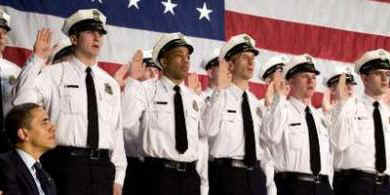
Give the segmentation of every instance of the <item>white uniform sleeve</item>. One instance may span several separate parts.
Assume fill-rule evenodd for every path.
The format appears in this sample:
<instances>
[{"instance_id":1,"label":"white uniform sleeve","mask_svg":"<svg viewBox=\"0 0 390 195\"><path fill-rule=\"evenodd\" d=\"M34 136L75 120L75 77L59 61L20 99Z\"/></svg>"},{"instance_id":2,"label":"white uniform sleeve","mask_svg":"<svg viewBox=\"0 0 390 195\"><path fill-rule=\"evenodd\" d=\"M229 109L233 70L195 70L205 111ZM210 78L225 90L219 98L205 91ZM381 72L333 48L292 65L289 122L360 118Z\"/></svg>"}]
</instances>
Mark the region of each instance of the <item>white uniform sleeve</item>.
<instances>
[{"instance_id":1,"label":"white uniform sleeve","mask_svg":"<svg viewBox=\"0 0 390 195\"><path fill-rule=\"evenodd\" d=\"M269 114L266 114L263 120L263 122L261 131L262 137L268 142L266 143L270 143L270 142L275 144L280 143L284 130L287 129L288 125L287 117L288 111L287 106L288 102L285 96L275 96L272 104L271 107Z\"/></svg>"},{"instance_id":2,"label":"white uniform sleeve","mask_svg":"<svg viewBox=\"0 0 390 195\"><path fill-rule=\"evenodd\" d=\"M126 174L127 162L124 147L124 141L122 125L121 107L120 109L121 104L116 104L117 106L115 109L115 115L116 120L114 124L115 124L114 134L113 139L114 137L114 143L113 152L111 158L112 163L115 165L115 178L114 182L123 186L125 175ZM118 85L117 91L116 93L118 94L115 101L120 102L120 90Z\"/></svg>"},{"instance_id":3,"label":"white uniform sleeve","mask_svg":"<svg viewBox=\"0 0 390 195\"><path fill-rule=\"evenodd\" d=\"M44 106L44 100L50 99L51 88L53 85L49 78L44 75L40 75L42 68L42 64L45 64L44 60L38 57L33 55L27 61L18 77L15 87L13 88L15 96L13 101L13 105L16 105L28 102L32 102L37 103Z\"/></svg>"},{"instance_id":4,"label":"white uniform sleeve","mask_svg":"<svg viewBox=\"0 0 390 195\"><path fill-rule=\"evenodd\" d=\"M349 147L353 143L354 127L355 127L354 120L354 110L353 112L354 104L354 98L349 98L345 103L340 103L333 108L330 112L331 117L330 126L330 135L332 142L335 146L335 150L343 151Z\"/></svg>"},{"instance_id":5,"label":"white uniform sleeve","mask_svg":"<svg viewBox=\"0 0 390 195\"><path fill-rule=\"evenodd\" d=\"M140 82L136 80L130 78L122 94L122 122L124 134L130 139L138 139L139 135L140 128L135 128L139 121L142 114L146 108L147 103L146 102L146 98L145 93L142 87Z\"/></svg>"},{"instance_id":6,"label":"white uniform sleeve","mask_svg":"<svg viewBox=\"0 0 390 195\"><path fill-rule=\"evenodd\" d=\"M219 127L222 119L223 110L225 103L224 91L222 90L214 90L214 91L210 99L209 105L208 103L205 110L205 111L202 117L203 117L204 128L206 129L208 136L213 136L217 135L220 129Z\"/></svg>"},{"instance_id":7,"label":"white uniform sleeve","mask_svg":"<svg viewBox=\"0 0 390 195\"><path fill-rule=\"evenodd\" d=\"M30 85L35 82L35 80L38 76L45 62L45 60L34 55L32 55L26 62L21 72L18 77L17 81L17 85L13 88L14 92L12 93L17 94L21 91L25 91L27 87L28 88L32 86Z\"/></svg>"}]
</instances>

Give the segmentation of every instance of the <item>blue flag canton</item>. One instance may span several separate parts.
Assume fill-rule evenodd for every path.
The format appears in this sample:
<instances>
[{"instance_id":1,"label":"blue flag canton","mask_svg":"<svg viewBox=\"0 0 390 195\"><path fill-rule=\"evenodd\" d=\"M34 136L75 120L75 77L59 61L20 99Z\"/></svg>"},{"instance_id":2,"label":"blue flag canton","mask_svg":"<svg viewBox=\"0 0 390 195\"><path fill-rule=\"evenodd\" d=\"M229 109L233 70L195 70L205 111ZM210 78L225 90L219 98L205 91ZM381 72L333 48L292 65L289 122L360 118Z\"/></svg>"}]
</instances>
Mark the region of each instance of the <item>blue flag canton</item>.
<instances>
[{"instance_id":1,"label":"blue flag canton","mask_svg":"<svg viewBox=\"0 0 390 195\"><path fill-rule=\"evenodd\" d=\"M174 0L95 0L53 1L31 0L3 0L0 5L9 6L17 10L33 12L44 14L48 14L65 18L69 16L79 9L97 8L106 15L108 24L116 26L160 32L181 32L189 36L220 40L225 40L224 21L224 0L188 0L184 1Z\"/></svg>"}]
</instances>

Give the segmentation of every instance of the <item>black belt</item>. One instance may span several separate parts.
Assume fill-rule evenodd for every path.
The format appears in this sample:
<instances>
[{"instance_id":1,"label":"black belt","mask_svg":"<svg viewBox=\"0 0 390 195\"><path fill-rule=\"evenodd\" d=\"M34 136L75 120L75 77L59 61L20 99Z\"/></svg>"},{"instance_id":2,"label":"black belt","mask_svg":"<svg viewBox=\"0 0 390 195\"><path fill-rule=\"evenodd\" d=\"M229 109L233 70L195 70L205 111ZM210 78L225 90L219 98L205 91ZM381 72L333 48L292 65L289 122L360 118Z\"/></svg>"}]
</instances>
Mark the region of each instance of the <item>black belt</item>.
<instances>
[{"instance_id":1,"label":"black belt","mask_svg":"<svg viewBox=\"0 0 390 195\"><path fill-rule=\"evenodd\" d=\"M335 177L350 177L357 178L370 181L376 181L374 182L378 185L385 185L390 184L390 177L389 175L381 174L377 174L369 173L362 171L354 169L345 169L347 170L342 170L335 172Z\"/></svg>"},{"instance_id":2,"label":"black belt","mask_svg":"<svg viewBox=\"0 0 390 195\"><path fill-rule=\"evenodd\" d=\"M320 183L329 183L329 181L328 176L324 175L316 175L303 173L293 172L280 172L275 174L275 180L286 181L302 181L315 183L319 184Z\"/></svg>"},{"instance_id":3,"label":"black belt","mask_svg":"<svg viewBox=\"0 0 390 195\"><path fill-rule=\"evenodd\" d=\"M69 156L84 158L85 158L93 160L109 160L110 158L110 150L106 149L83 148L78 147L66 146L57 146L55 149L56 152L62 155Z\"/></svg>"},{"instance_id":4,"label":"black belt","mask_svg":"<svg viewBox=\"0 0 390 195\"><path fill-rule=\"evenodd\" d=\"M252 171L250 170L255 170L255 169L260 167L260 161L256 161L255 165L253 166L247 166L244 162L243 160L234 159L228 158L217 158L210 160L211 163L218 166L228 166L236 168L241 168L246 169Z\"/></svg>"},{"instance_id":5,"label":"black belt","mask_svg":"<svg viewBox=\"0 0 390 195\"><path fill-rule=\"evenodd\" d=\"M184 172L191 171L195 170L196 165L196 161L190 162L182 162L165 159L146 157L145 157L144 161L145 165L160 166L167 168L174 169L180 172Z\"/></svg>"}]
</instances>

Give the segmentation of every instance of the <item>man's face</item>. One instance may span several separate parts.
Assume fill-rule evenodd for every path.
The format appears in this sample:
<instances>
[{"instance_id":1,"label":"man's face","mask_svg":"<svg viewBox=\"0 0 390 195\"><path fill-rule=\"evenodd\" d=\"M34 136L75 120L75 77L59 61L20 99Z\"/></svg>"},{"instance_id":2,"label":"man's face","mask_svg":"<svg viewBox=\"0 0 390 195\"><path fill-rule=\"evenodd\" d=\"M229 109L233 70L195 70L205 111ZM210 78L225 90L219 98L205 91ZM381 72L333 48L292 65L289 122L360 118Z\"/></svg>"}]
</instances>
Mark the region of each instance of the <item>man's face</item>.
<instances>
[{"instance_id":1,"label":"man's face","mask_svg":"<svg viewBox=\"0 0 390 195\"><path fill-rule=\"evenodd\" d=\"M0 53L4 51L5 48L8 41L8 34L7 30L1 27L0 28Z\"/></svg>"},{"instance_id":2,"label":"man's face","mask_svg":"<svg viewBox=\"0 0 390 195\"><path fill-rule=\"evenodd\" d=\"M265 79L266 83L270 83L272 81L277 80L281 80L283 75L283 70L280 68L278 68L275 72L270 75Z\"/></svg>"},{"instance_id":3,"label":"man's face","mask_svg":"<svg viewBox=\"0 0 390 195\"><path fill-rule=\"evenodd\" d=\"M37 107L39 108L35 108L30 111L32 116L30 126L26 131L28 135L29 139L27 141L30 146L40 151L44 152L55 147L56 146L55 131L55 127L51 122L48 117L48 116L47 112L41 107Z\"/></svg>"},{"instance_id":4,"label":"man's face","mask_svg":"<svg viewBox=\"0 0 390 195\"><path fill-rule=\"evenodd\" d=\"M75 51L81 53L85 56L96 58L98 56L100 51L103 44L103 36L104 36L101 32L92 30L86 30L88 31L84 31L80 32L78 36L77 35L73 35L71 36L72 44L75 45Z\"/></svg>"},{"instance_id":5,"label":"man's face","mask_svg":"<svg viewBox=\"0 0 390 195\"><path fill-rule=\"evenodd\" d=\"M165 75L169 78L176 80L184 80L187 76L190 66L189 59L190 61L190 56L188 48L184 47L179 47L172 49L165 54L163 58L160 59L161 64L162 64Z\"/></svg>"},{"instance_id":6,"label":"man's face","mask_svg":"<svg viewBox=\"0 0 390 195\"><path fill-rule=\"evenodd\" d=\"M243 52L233 56L231 60L229 62L232 75L233 79L248 80L252 78L255 64L254 63L255 55L251 52Z\"/></svg>"},{"instance_id":7,"label":"man's face","mask_svg":"<svg viewBox=\"0 0 390 195\"><path fill-rule=\"evenodd\" d=\"M150 66L146 67L146 68L143 80L155 79L159 78L160 72L158 68Z\"/></svg>"},{"instance_id":8,"label":"man's face","mask_svg":"<svg viewBox=\"0 0 390 195\"><path fill-rule=\"evenodd\" d=\"M315 73L307 72L302 72L304 73L299 73L295 75L291 78L288 81L291 88L291 94L295 97L306 99L306 98L310 98L313 96L316 86L316 75Z\"/></svg>"},{"instance_id":9,"label":"man's face","mask_svg":"<svg viewBox=\"0 0 390 195\"><path fill-rule=\"evenodd\" d=\"M365 90L373 95L377 96L382 95L386 93L389 87L389 84L390 70L380 69L370 71L367 75L365 74L361 74L361 78L365 87Z\"/></svg>"},{"instance_id":10,"label":"man's face","mask_svg":"<svg viewBox=\"0 0 390 195\"><path fill-rule=\"evenodd\" d=\"M348 83L347 82L346 87L347 96L350 97L353 95L354 87L354 85L350 83ZM331 95L333 98L336 94L337 87L337 83L334 84L330 86Z\"/></svg>"},{"instance_id":11,"label":"man's face","mask_svg":"<svg viewBox=\"0 0 390 195\"><path fill-rule=\"evenodd\" d=\"M214 81L216 79L218 68L218 66L213 66L207 70L207 74L209 78L209 80Z\"/></svg>"}]
</instances>

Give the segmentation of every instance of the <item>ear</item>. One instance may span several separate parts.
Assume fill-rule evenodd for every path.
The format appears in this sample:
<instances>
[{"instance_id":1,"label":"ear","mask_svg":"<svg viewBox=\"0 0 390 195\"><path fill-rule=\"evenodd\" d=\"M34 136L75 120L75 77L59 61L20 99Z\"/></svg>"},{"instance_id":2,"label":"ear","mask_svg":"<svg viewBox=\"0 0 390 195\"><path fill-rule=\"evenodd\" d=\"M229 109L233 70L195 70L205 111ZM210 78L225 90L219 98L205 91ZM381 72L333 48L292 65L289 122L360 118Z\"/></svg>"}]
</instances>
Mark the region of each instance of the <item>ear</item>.
<instances>
[{"instance_id":1,"label":"ear","mask_svg":"<svg viewBox=\"0 0 390 195\"><path fill-rule=\"evenodd\" d=\"M362 80L363 84L366 84L367 83L368 75L364 74L360 74L361 82Z\"/></svg>"},{"instance_id":2,"label":"ear","mask_svg":"<svg viewBox=\"0 0 390 195\"><path fill-rule=\"evenodd\" d=\"M29 140L29 134L27 129L23 128L19 128L17 131L17 133L18 139L22 141L23 142L25 142Z\"/></svg>"},{"instance_id":3,"label":"ear","mask_svg":"<svg viewBox=\"0 0 390 195\"><path fill-rule=\"evenodd\" d=\"M78 38L76 38L78 37L74 34L70 36L70 40L72 44L72 45L76 45L77 43Z\"/></svg>"},{"instance_id":4,"label":"ear","mask_svg":"<svg viewBox=\"0 0 390 195\"><path fill-rule=\"evenodd\" d=\"M166 69L167 65L167 59L165 58L161 58L160 61L161 67L162 65L163 70Z\"/></svg>"},{"instance_id":5,"label":"ear","mask_svg":"<svg viewBox=\"0 0 390 195\"><path fill-rule=\"evenodd\" d=\"M233 72L234 68L234 65L233 60L229 60L228 63L229 67L228 65L228 70L231 72Z\"/></svg>"}]
</instances>

